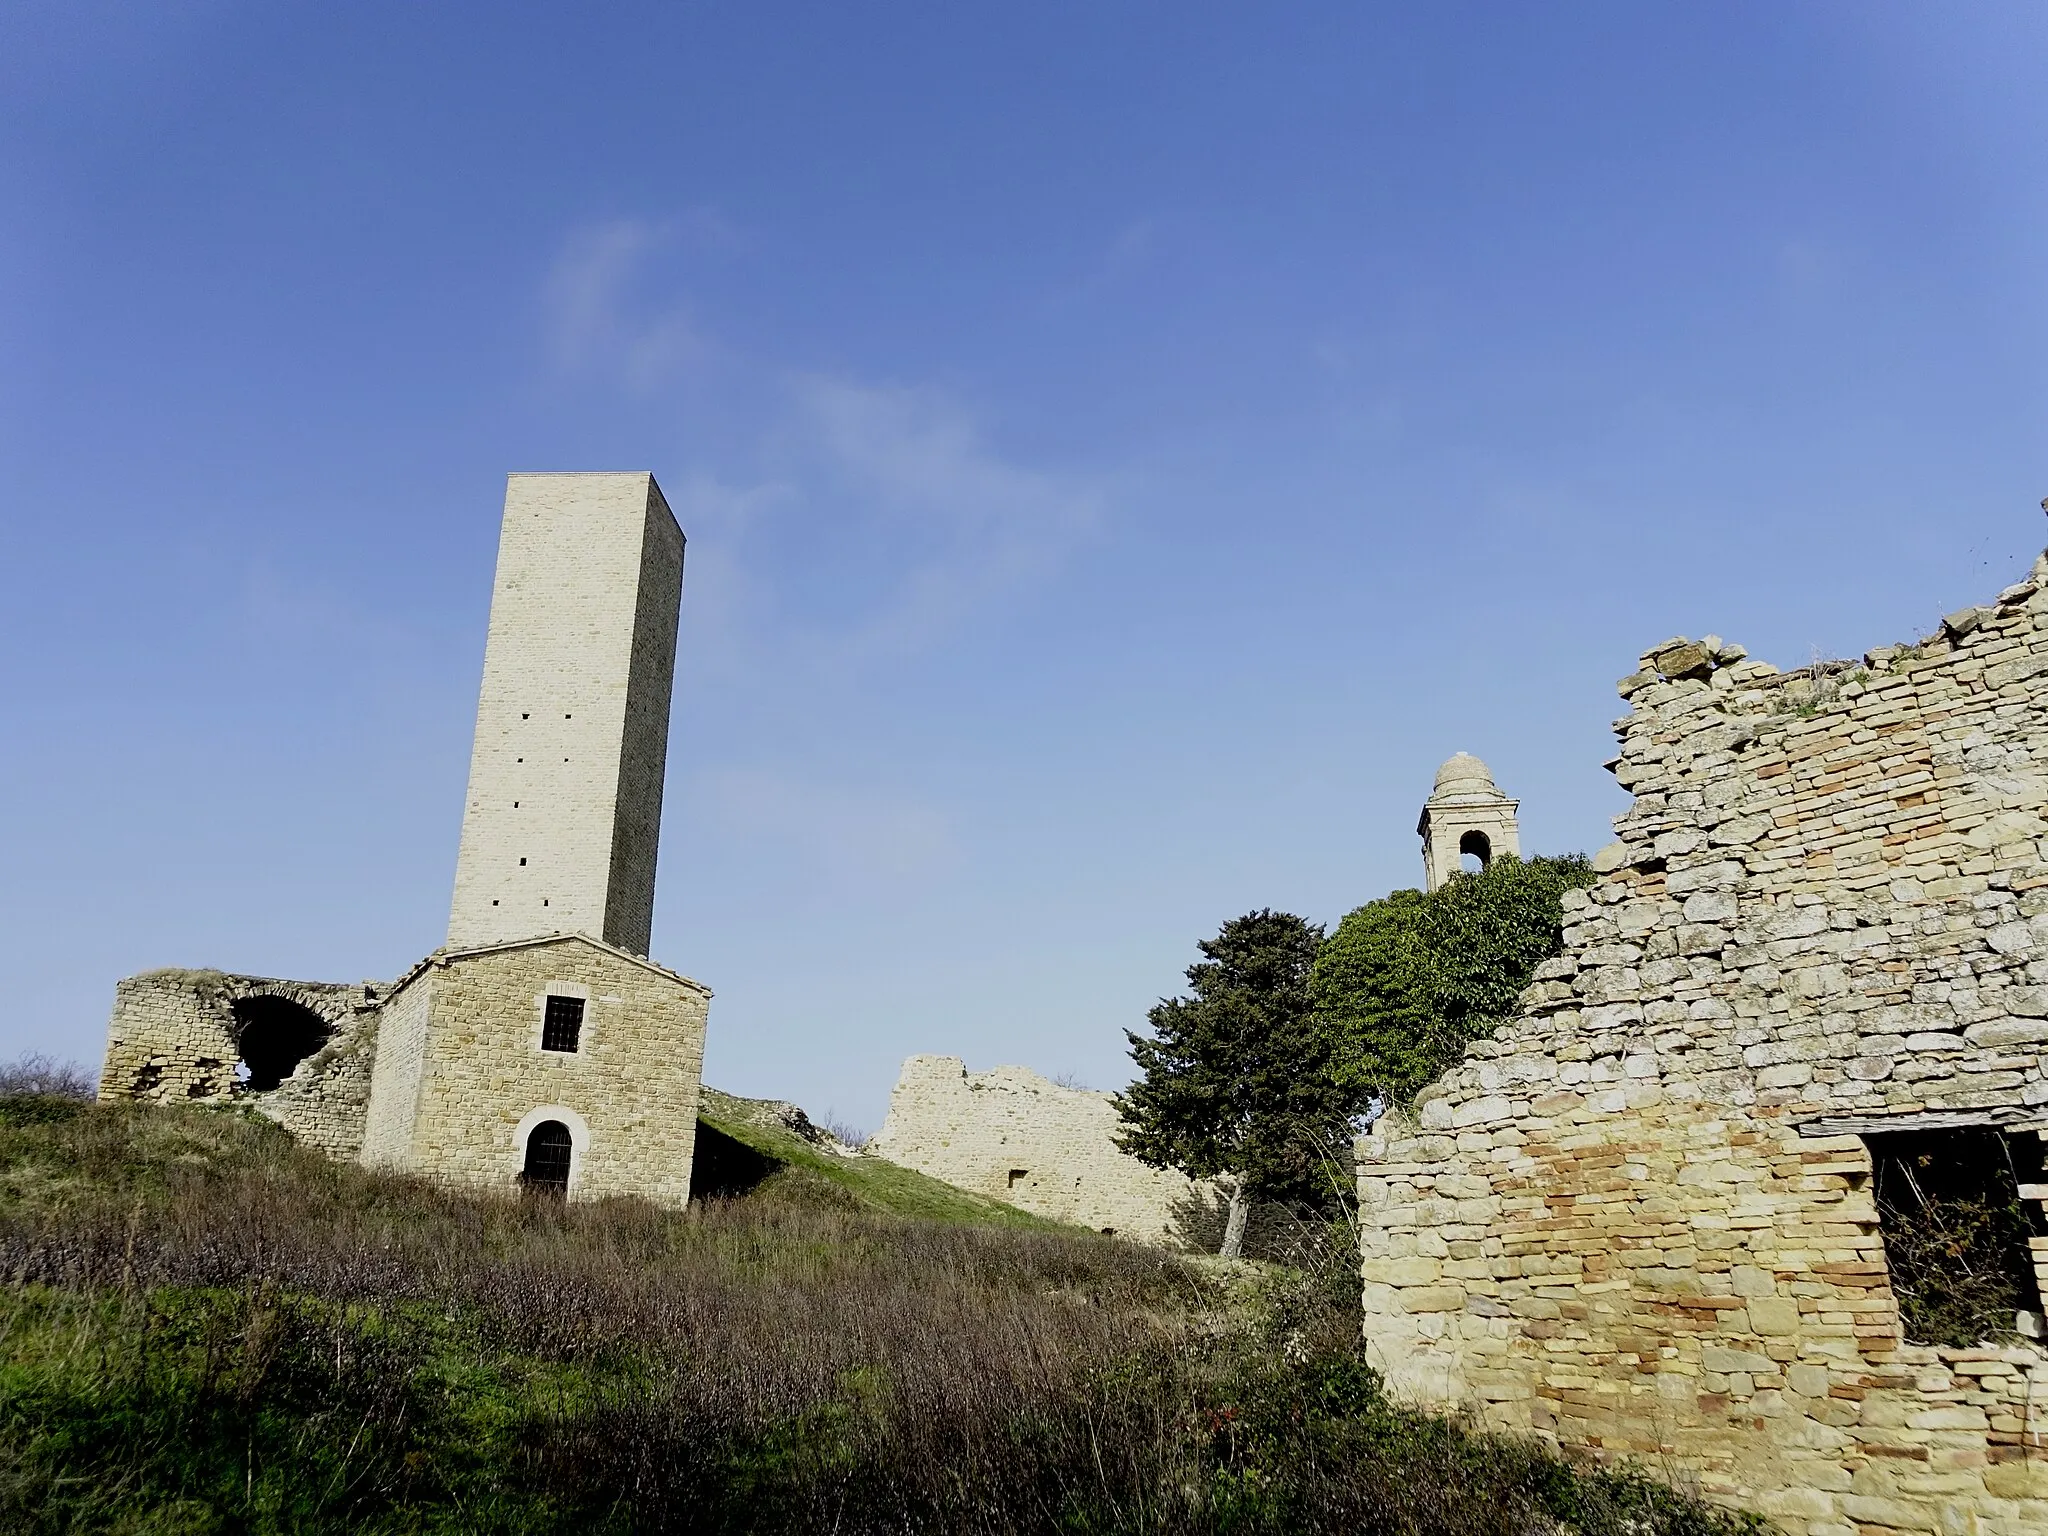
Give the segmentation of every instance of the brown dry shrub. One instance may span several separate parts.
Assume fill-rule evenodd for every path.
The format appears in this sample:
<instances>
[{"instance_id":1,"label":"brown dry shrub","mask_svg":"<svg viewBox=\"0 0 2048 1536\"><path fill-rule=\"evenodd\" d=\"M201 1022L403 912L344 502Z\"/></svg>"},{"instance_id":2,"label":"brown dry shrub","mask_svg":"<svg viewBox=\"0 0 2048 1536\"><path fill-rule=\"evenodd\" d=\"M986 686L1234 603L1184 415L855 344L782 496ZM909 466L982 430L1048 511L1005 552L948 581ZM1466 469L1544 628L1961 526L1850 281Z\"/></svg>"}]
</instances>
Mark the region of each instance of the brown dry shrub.
<instances>
[{"instance_id":1,"label":"brown dry shrub","mask_svg":"<svg viewBox=\"0 0 2048 1536\"><path fill-rule=\"evenodd\" d=\"M33 1532L165 1524L173 1508L203 1512L194 1529L405 1531L1249 1532L1370 1530L1426 1536L1721 1532L1732 1524L1643 1480L1578 1473L1540 1449L1392 1407L1359 1353L1354 1295L1332 1278L1280 1280L1232 1297L1174 1256L1081 1232L943 1225L756 1197L670 1213L628 1200L585 1206L482 1196L337 1165L297 1148L276 1128L216 1112L77 1104L52 1118L0 1099L0 1259L14 1404L0 1418L0 1515Z\"/></svg>"}]
</instances>

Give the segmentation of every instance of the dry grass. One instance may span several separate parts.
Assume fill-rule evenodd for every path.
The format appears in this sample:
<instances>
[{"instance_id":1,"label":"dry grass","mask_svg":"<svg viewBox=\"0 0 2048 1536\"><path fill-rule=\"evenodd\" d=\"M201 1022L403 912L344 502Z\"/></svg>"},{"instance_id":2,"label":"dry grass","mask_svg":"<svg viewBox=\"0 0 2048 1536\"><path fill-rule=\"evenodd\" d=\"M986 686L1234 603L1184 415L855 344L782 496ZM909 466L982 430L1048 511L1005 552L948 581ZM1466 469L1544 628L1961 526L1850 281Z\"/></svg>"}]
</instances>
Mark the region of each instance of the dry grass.
<instances>
[{"instance_id":1,"label":"dry grass","mask_svg":"<svg viewBox=\"0 0 2048 1536\"><path fill-rule=\"evenodd\" d=\"M217 1112L92 1105L48 1097L0 1101L0 1524L21 1531L806 1531L1057 1532L1383 1531L1435 1536L1721 1531L1718 1518L1645 1482L1579 1473L1535 1449L1392 1408L1358 1354L1344 1262L1226 1296L1181 1260L1124 1243L1047 1229L943 1224L760 1197L667 1213L626 1201L581 1208L474 1196L325 1163L266 1125Z\"/></svg>"}]
</instances>

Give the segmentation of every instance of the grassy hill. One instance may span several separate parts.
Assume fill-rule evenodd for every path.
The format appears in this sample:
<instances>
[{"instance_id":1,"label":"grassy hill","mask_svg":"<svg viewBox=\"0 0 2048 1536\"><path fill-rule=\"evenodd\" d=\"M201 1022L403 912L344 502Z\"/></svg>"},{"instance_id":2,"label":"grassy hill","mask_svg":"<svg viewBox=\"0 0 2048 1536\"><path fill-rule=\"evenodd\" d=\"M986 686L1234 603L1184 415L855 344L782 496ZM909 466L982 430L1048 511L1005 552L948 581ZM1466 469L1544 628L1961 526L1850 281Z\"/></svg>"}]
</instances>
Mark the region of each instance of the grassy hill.
<instances>
[{"instance_id":1,"label":"grassy hill","mask_svg":"<svg viewBox=\"0 0 2048 1536\"><path fill-rule=\"evenodd\" d=\"M1048 1228L1057 1226L1008 1204L961 1189L842 1144L828 1134L809 1128L808 1121L790 1106L738 1097L705 1087L700 1107L695 1188L730 1196L806 1199L849 1209L938 1221Z\"/></svg>"},{"instance_id":2,"label":"grassy hill","mask_svg":"<svg viewBox=\"0 0 2048 1536\"><path fill-rule=\"evenodd\" d=\"M1403 1410L1386 1400L1357 1349L1356 1310L1340 1263L1326 1276L1282 1273L1226 1297L1174 1256L976 1206L872 1160L843 1158L744 1101L708 1105L717 1132L775 1163L742 1194L669 1213L627 1200L580 1206L475 1195L326 1162L265 1123L233 1112L0 1095L0 1529L25 1533L573 1532L1408 1533L1412 1536L1724 1536L1739 1524L1641 1478L1581 1472L1536 1447Z\"/></svg>"}]
</instances>

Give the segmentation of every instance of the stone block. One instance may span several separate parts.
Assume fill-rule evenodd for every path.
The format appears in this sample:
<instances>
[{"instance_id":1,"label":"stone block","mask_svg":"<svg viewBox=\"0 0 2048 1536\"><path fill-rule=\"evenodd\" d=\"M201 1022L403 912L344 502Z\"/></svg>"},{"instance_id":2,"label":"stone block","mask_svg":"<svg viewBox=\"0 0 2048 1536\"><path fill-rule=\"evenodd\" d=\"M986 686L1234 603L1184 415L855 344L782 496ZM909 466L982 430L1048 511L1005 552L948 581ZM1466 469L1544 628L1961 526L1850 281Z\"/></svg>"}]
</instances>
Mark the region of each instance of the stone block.
<instances>
[{"instance_id":1,"label":"stone block","mask_svg":"<svg viewBox=\"0 0 2048 1536\"><path fill-rule=\"evenodd\" d=\"M1993 1497L2003 1499L2048 1501L2048 1461L2006 1462L1987 1467L1983 1475L1985 1491Z\"/></svg>"},{"instance_id":2,"label":"stone block","mask_svg":"<svg viewBox=\"0 0 2048 1536\"><path fill-rule=\"evenodd\" d=\"M1462 1311L1466 1303L1467 1293L1463 1288L1455 1286L1426 1286L1399 1290L1398 1305L1403 1312L1411 1314L1448 1313Z\"/></svg>"},{"instance_id":3,"label":"stone block","mask_svg":"<svg viewBox=\"0 0 2048 1536\"><path fill-rule=\"evenodd\" d=\"M1716 1345L1708 1345L1703 1348L1701 1354L1702 1368L1709 1372L1722 1375L1745 1374L1775 1374L1776 1364L1763 1355Z\"/></svg>"},{"instance_id":4,"label":"stone block","mask_svg":"<svg viewBox=\"0 0 2048 1536\"><path fill-rule=\"evenodd\" d=\"M1734 892L1725 890L1699 891L1686 898L1683 905L1683 915L1688 923L1733 923L1738 916L1739 900Z\"/></svg>"},{"instance_id":5,"label":"stone block","mask_svg":"<svg viewBox=\"0 0 2048 1536\"><path fill-rule=\"evenodd\" d=\"M1751 1330L1759 1335L1770 1337L1785 1337L1797 1334L1801 1324L1800 1309L1797 1301L1789 1298L1759 1298L1750 1300L1747 1313Z\"/></svg>"},{"instance_id":6,"label":"stone block","mask_svg":"<svg viewBox=\"0 0 2048 1536\"><path fill-rule=\"evenodd\" d=\"M1437 1259L1423 1256L1412 1256L1401 1258L1365 1260L1361 1267L1362 1278L1368 1282L1385 1284L1399 1288L1431 1286L1440 1276L1443 1267Z\"/></svg>"},{"instance_id":7,"label":"stone block","mask_svg":"<svg viewBox=\"0 0 2048 1536\"><path fill-rule=\"evenodd\" d=\"M2036 1045L2048 1043L2048 1018L2020 1018L1990 1021L1974 1025L1965 1030L1962 1037L1969 1045L1990 1049L2001 1049L2022 1045ZM2008 989L2014 991L2035 989Z\"/></svg>"},{"instance_id":8,"label":"stone block","mask_svg":"<svg viewBox=\"0 0 2048 1536\"><path fill-rule=\"evenodd\" d=\"M1823 1398L1828 1395L1832 1382L1831 1373L1824 1367L1806 1364L1788 1366L1785 1374L1789 1388L1799 1395L1811 1398Z\"/></svg>"}]
</instances>

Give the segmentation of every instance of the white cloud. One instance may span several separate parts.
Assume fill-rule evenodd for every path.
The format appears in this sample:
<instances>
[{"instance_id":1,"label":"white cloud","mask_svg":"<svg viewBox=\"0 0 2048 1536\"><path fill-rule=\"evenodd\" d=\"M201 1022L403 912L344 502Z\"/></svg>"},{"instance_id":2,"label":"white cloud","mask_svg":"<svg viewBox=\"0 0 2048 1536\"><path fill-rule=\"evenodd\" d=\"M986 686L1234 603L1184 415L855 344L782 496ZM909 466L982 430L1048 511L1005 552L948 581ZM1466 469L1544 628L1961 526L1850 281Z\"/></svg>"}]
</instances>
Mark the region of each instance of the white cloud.
<instances>
[{"instance_id":1,"label":"white cloud","mask_svg":"<svg viewBox=\"0 0 2048 1536\"><path fill-rule=\"evenodd\" d=\"M744 242L736 230L713 211L699 210L687 216L661 221L623 219L583 228L570 235L550 272L545 293L552 350L557 364L569 372L611 372L628 388L644 393L710 351L686 302L649 303L643 296L654 257L682 248L735 250Z\"/></svg>"},{"instance_id":2,"label":"white cloud","mask_svg":"<svg viewBox=\"0 0 2048 1536\"><path fill-rule=\"evenodd\" d=\"M639 394L673 390L679 399L713 379L725 424L721 442L705 444L693 418L691 438L707 455L664 487L691 538L688 574L691 628L727 651L727 667L747 665L738 652L810 647L837 671L875 655L917 650L1053 570L1094 527L1106 499L1100 487L1081 478L1032 468L998 451L970 410L942 392L782 369L702 332L676 266L680 257L729 255L746 248L747 236L712 211L702 210L672 218L615 220L578 229L565 240L546 284L547 343L555 365L566 374L604 376ZM833 535L862 531L863 570L845 583L836 611L807 596L793 614L780 601L800 580L802 530L828 524ZM1142 254L1147 228L1135 225L1118 244L1125 260ZM742 452L759 452L750 473L734 471Z\"/></svg>"},{"instance_id":3,"label":"white cloud","mask_svg":"<svg viewBox=\"0 0 2048 1536\"><path fill-rule=\"evenodd\" d=\"M862 625L858 643L868 649L897 649L929 641L987 603L1050 571L1096 526L1105 500L1097 487L1020 466L995 452L965 409L935 392L891 389L814 376L796 381L799 452L823 471L823 495L852 492L877 521L890 527L907 549L904 573Z\"/></svg>"}]
</instances>

